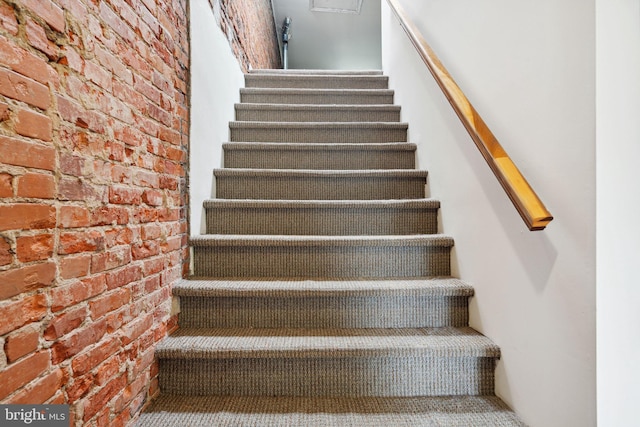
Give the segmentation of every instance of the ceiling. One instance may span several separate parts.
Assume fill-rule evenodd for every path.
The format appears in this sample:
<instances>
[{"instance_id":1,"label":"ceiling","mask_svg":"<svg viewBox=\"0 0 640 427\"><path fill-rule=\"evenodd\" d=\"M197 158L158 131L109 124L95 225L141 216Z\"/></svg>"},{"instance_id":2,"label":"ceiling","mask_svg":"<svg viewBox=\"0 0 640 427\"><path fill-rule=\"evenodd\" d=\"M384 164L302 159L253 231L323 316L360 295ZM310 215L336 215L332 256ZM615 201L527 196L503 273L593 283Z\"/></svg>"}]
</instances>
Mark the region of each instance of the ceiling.
<instances>
[{"instance_id":1,"label":"ceiling","mask_svg":"<svg viewBox=\"0 0 640 427\"><path fill-rule=\"evenodd\" d=\"M334 9L344 8L351 9L360 3L356 0L272 0L277 29L280 33L284 17L292 17L291 38L288 45L288 54L289 68L308 69L381 69L381 23L380 0L362 0L360 13L334 13L322 11L312 11L310 7Z\"/></svg>"}]
</instances>

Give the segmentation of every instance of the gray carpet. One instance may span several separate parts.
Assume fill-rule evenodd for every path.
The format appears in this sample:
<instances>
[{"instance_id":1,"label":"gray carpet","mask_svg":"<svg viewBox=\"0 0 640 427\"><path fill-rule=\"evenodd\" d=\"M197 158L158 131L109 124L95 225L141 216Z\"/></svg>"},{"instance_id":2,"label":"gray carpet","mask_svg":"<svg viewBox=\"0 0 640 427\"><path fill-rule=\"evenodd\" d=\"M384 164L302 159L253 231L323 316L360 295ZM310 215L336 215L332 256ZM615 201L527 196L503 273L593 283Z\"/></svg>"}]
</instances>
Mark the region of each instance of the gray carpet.
<instances>
[{"instance_id":1,"label":"gray carpet","mask_svg":"<svg viewBox=\"0 0 640 427\"><path fill-rule=\"evenodd\" d=\"M138 427L179 427L248 426L263 427L267 426L296 427L327 426L338 427L379 427L383 426L406 427L508 427L525 426L499 398L486 396L411 398L398 397L392 398L284 398L262 397L224 397L208 396L190 397L166 395L156 400L139 422Z\"/></svg>"},{"instance_id":2,"label":"gray carpet","mask_svg":"<svg viewBox=\"0 0 640 427\"><path fill-rule=\"evenodd\" d=\"M293 71L265 70L248 74L224 150L224 168L213 170L216 199L205 201L206 234L190 237L193 276L174 285L173 294L180 306L179 329L157 346L159 394L140 417L137 426L523 426L516 415L494 394L494 371L501 350L487 338L468 326L471 286L451 276L450 258L455 239L438 233L439 201L425 198L428 172L415 169L415 145L408 142L408 124L400 122L400 107L393 105L393 91L387 89L388 79L379 72Z\"/></svg>"}]
</instances>

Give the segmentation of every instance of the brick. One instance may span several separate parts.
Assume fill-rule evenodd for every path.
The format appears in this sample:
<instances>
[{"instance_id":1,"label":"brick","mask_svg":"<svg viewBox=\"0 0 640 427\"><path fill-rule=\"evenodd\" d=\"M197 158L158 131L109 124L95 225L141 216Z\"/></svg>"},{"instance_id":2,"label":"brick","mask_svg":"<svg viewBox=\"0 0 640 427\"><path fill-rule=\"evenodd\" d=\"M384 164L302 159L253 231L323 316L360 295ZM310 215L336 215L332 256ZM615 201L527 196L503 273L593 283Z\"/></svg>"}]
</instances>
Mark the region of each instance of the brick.
<instances>
[{"instance_id":1,"label":"brick","mask_svg":"<svg viewBox=\"0 0 640 427\"><path fill-rule=\"evenodd\" d=\"M133 31L105 2L100 2L100 16L107 25L127 42L133 44L136 39L135 33Z\"/></svg>"},{"instance_id":2,"label":"brick","mask_svg":"<svg viewBox=\"0 0 640 427\"><path fill-rule=\"evenodd\" d=\"M133 382L127 385L123 392L119 397L116 404L116 412L119 412L125 409L126 405L132 401L138 395L143 392L149 381L149 374L144 374L136 377Z\"/></svg>"},{"instance_id":3,"label":"brick","mask_svg":"<svg viewBox=\"0 0 640 427\"><path fill-rule=\"evenodd\" d=\"M110 312L115 311L125 306L131 299L131 292L127 289L121 289L121 288L93 300L89 302L90 312L91 310L91 316L94 320L99 318Z\"/></svg>"},{"instance_id":4,"label":"brick","mask_svg":"<svg viewBox=\"0 0 640 427\"><path fill-rule=\"evenodd\" d=\"M182 162L186 161L187 156L186 155L186 151L181 148L167 147L166 152L166 157L171 160L178 162Z\"/></svg>"},{"instance_id":5,"label":"brick","mask_svg":"<svg viewBox=\"0 0 640 427\"><path fill-rule=\"evenodd\" d=\"M49 59L54 61L59 58L58 47L48 39L45 29L32 20L27 18L26 31L27 39L32 46L45 54Z\"/></svg>"},{"instance_id":6,"label":"brick","mask_svg":"<svg viewBox=\"0 0 640 427\"><path fill-rule=\"evenodd\" d=\"M125 187L117 187L113 186L109 188L109 199L110 203L119 204L130 204L137 205L141 203L141 199L142 191Z\"/></svg>"},{"instance_id":7,"label":"brick","mask_svg":"<svg viewBox=\"0 0 640 427\"><path fill-rule=\"evenodd\" d=\"M60 390L65 381L64 382L65 376L61 369L55 369L55 370L36 382L32 385L13 396L9 399L8 403L17 404L43 404L45 403Z\"/></svg>"},{"instance_id":8,"label":"brick","mask_svg":"<svg viewBox=\"0 0 640 427\"><path fill-rule=\"evenodd\" d=\"M91 214L88 208L79 206L71 206L68 205L60 207L59 219L58 226L61 228L76 228L89 226L91 222L90 219Z\"/></svg>"},{"instance_id":9,"label":"brick","mask_svg":"<svg viewBox=\"0 0 640 427\"><path fill-rule=\"evenodd\" d=\"M59 180L58 191L58 195L60 199L74 201L92 201L99 200L100 197L95 187L81 179L77 178L63 178Z\"/></svg>"},{"instance_id":10,"label":"brick","mask_svg":"<svg viewBox=\"0 0 640 427\"><path fill-rule=\"evenodd\" d=\"M0 62L8 66L14 71L22 75L35 80L45 85L51 80L55 78L54 72L45 60L31 53L12 44L4 38L0 38Z\"/></svg>"},{"instance_id":11,"label":"brick","mask_svg":"<svg viewBox=\"0 0 640 427\"><path fill-rule=\"evenodd\" d=\"M55 148L49 146L45 146L34 143L22 141L17 139L0 136L0 151L2 154L2 162L6 164L28 167L52 171L56 169L56 153ZM3 71L0 68L0 73Z\"/></svg>"},{"instance_id":12,"label":"brick","mask_svg":"<svg viewBox=\"0 0 640 427\"><path fill-rule=\"evenodd\" d=\"M118 270L113 272L107 273L106 278L107 284L107 288L111 290L120 287L130 284L141 279L142 277L142 272L140 267L136 265L131 265Z\"/></svg>"},{"instance_id":13,"label":"brick","mask_svg":"<svg viewBox=\"0 0 640 427\"><path fill-rule=\"evenodd\" d=\"M51 175L36 173L28 173L17 178L17 197L48 199L53 199L56 194L56 190L54 177Z\"/></svg>"},{"instance_id":14,"label":"brick","mask_svg":"<svg viewBox=\"0 0 640 427\"><path fill-rule=\"evenodd\" d=\"M53 253L54 240L52 234L41 234L39 235L18 237L16 241L16 252L19 260L24 263L49 259Z\"/></svg>"},{"instance_id":15,"label":"brick","mask_svg":"<svg viewBox=\"0 0 640 427\"><path fill-rule=\"evenodd\" d=\"M60 261L60 277L63 279L79 278L87 276L89 274L91 265L91 255L83 255L81 256L75 256L62 258Z\"/></svg>"},{"instance_id":16,"label":"brick","mask_svg":"<svg viewBox=\"0 0 640 427\"><path fill-rule=\"evenodd\" d=\"M94 83L107 91L111 92L112 88L112 78L110 72L104 68L90 61L85 61L85 76Z\"/></svg>"},{"instance_id":17,"label":"brick","mask_svg":"<svg viewBox=\"0 0 640 427\"><path fill-rule=\"evenodd\" d=\"M164 268L164 258L157 258L150 260L145 260L142 266L145 276L150 276L154 274L160 273ZM157 279L160 280L156 277L151 277L148 279L151 283Z\"/></svg>"},{"instance_id":18,"label":"brick","mask_svg":"<svg viewBox=\"0 0 640 427\"><path fill-rule=\"evenodd\" d=\"M141 207L135 210L135 216L136 220L140 223L148 223L156 221L159 219L159 209Z\"/></svg>"},{"instance_id":19,"label":"brick","mask_svg":"<svg viewBox=\"0 0 640 427\"><path fill-rule=\"evenodd\" d=\"M47 309L47 304L45 295L39 294L33 296L24 298L20 301L7 303L0 306L0 310L3 314L0 317L0 335L4 335L8 332L18 329L27 323L37 321L41 319L46 315Z\"/></svg>"},{"instance_id":20,"label":"brick","mask_svg":"<svg viewBox=\"0 0 640 427\"><path fill-rule=\"evenodd\" d=\"M5 271L0 272L0 300L10 298L25 292L30 291L44 287L51 286L55 280L56 270L56 264L53 262L49 262L32 265L24 266Z\"/></svg>"},{"instance_id":21,"label":"brick","mask_svg":"<svg viewBox=\"0 0 640 427\"><path fill-rule=\"evenodd\" d=\"M3 399L13 392L36 378L48 369L50 365L50 355L48 351L44 351L32 355L25 359L10 366L0 373L0 399Z\"/></svg>"},{"instance_id":22,"label":"brick","mask_svg":"<svg viewBox=\"0 0 640 427\"><path fill-rule=\"evenodd\" d=\"M18 331L16 331L6 337L4 348L8 363L12 363L25 356L36 351L39 345L39 332L34 326L29 326Z\"/></svg>"},{"instance_id":23,"label":"brick","mask_svg":"<svg viewBox=\"0 0 640 427\"><path fill-rule=\"evenodd\" d=\"M44 115L28 110L20 110L16 116L15 127L15 131L19 134L27 137L36 138L48 142L52 140L52 133L53 131L52 122L50 118Z\"/></svg>"},{"instance_id":24,"label":"brick","mask_svg":"<svg viewBox=\"0 0 640 427\"><path fill-rule=\"evenodd\" d=\"M126 385L126 375L121 375L114 379L97 392L96 394L88 398L84 405L84 415L83 420L86 422L92 418L101 410L106 406L109 401L117 395L119 391L123 389Z\"/></svg>"},{"instance_id":25,"label":"brick","mask_svg":"<svg viewBox=\"0 0 640 427\"><path fill-rule=\"evenodd\" d=\"M142 202L148 205L153 206L162 206L164 203L164 197L163 193L157 190L145 190L142 194Z\"/></svg>"},{"instance_id":26,"label":"brick","mask_svg":"<svg viewBox=\"0 0 640 427\"><path fill-rule=\"evenodd\" d=\"M137 186L155 188L160 188L160 175L154 172L141 170L143 171L137 171L134 176L132 183Z\"/></svg>"},{"instance_id":27,"label":"brick","mask_svg":"<svg viewBox=\"0 0 640 427\"><path fill-rule=\"evenodd\" d=\"M55 342L51 348L52 352L52 363L58 364L66 359L68 359L79 353L87 347L100 341L107 332L107 325L106 320L89 324L85 327L80 329L68 336Z\"/></svg>"},{"instance_id":28,"label":"brick","mask_svg":"<svg viewBox=\"0 0 640 427\"><path fill-rule=\"evenodd\" d=\"M57 316L51 320L44 333L44 338L50 341L57 339L77 329L85 320L87 318L88 312L86 307L80 307Z\"/></svg>"},{"instance_id":29,"label":"brick","mask_svg":"<svg viewBox=\"0 0 640 427\"><path fill-rule=\"evenodd\" d=\"M156 224L146 224L141 229L141 238L144 240L152 240L160 238L163 234L162 228Z\"/></svg>"},{"instance_id":30,"label":"brick","mask_svg":"<svg viewBox=\"0 0 640 427\"><path fill-rule=\"evenodd\" d=\"M161 245L163 253L165 253L178 250L179 249L183 246L182 237L183 236L175 236L171 237L168 237Z\"/></svg>"},{"instance_id":31,"label":"brick","mask_svg":"<svg viewBox=\"0 0 640 427\"><path fill-rule=\"evenodd\" d=\"M55 207L47 205L38 204L16 203L18 204L0 206L0 231L8 230L39 229L51 228L55 226L55 220L56 212Z\"/></svg>"},{"instance_id":32,"label":"brick","mask_svg":"<svg viewBox=\"0 0 640 427\"><path fill-rule=\"evenodd\" d=\"M124 354L118 354L108 359L103 363L96 369L95 378L96 384L100 386L104 386L120 372L121 372L121 368L125 360Z\"/></svg>"},{"instance_id":33,"label":"brick","mask_svg":"<svg viewBox=\"0 0 640 427\"><path fill-rule=\"evenodd\" d=\"M108 340L101 343L92 349L77 356L73 360L71 365L75 376L81 376L91 371L107 359L118 352L121 348L119 340L115 338L108 338Z\"/></svg>"},{"instance_id":34,"label":"brick","mask_svg":"<svg viewBox=\"0 0 640 427\"><path fill-rule=\"evenodd\" d=\"M15 36L18 32L18 24L16 16L14 11L12 7L5 3L0 3L0 24L9 32Z\"/></svg>"},{"instance_id":35,"label":"brick","mask_svg":"<svg viewBox=\"0 0 640 427\"><path fill-rule=\"evenodd\" d=\"M87 375L81 377L73 378L66 386L66 392L70 402L74 402L86 395L90 391L94 385L94 380L93 375ZM71 426L75 425L74 423L70 423Z\"/></svg>"},{"instance_id":36,"label":"brick","mask_svg":"<svg viewBox=\"0 0 640 427\"><path fill-rule=\"evenodd\" d=\"M104 237L99 231L91 230L92 231L80 232L75 232L61 233L59 238L58 253L63 255L84 252L92 252L100 250L104 247Z\"/></svg>"},{"instance_id":37,"label":"brick","mask_svg":"<svg viewBox=\"0 0 640 427\"><path fill-rule=\"evenodd\" d=\"M131 183L132 176L132 172L130 167L124 165L114 164L111 168L111 178L114 183L129 184Z\"/></svg>"},{"instance_id":38,"label":"brick","mask_svg":"<svg viewBox=\"0 0 640 427\"><path fill-rule=\"evenodd\" d=\"M131 343L141 336L144 332L149 330L153 324L153 319L152 315L148 315L143 318L139 318L127 324L123 329L123 335L121 338L122 345L125 346Z\"/></svg>"},{"instance_id":39,"label":"brick","mask_svg":"<svg viewBox=\"0 0 640 427\"><path fill-rule=\"evenodd\" d=\"M133 84L133 73L128 69L126 65L121 62L117 57L113 55L105 49L104 49L99 45L95 45L95 51L98 61L105 67L110 70L113 74L121 79L125 83L130 86L134 85Z\"/></svg>"},{"instance_id":40,"label":"brick","mask_svg":"<svg viewBox=\"0 0 640 427\"><path fill-rule=\"evenodd\" d=\"M104 206L94 210L91 213L91 217L90 221L91 225L126 225L129 221L129 211L124 207Z\"/></svg>"},{"instance_id":41,"label":"brick","mask_svg":"<svg viewBox=\"0 0 640 427\"><path fill-rule=\"evenodd\" d=\"M131 263L131 251L129 247L119 247L97 254L92 255L91 268L93 274L114 269Z\"/></svg>"},{"instance_id":42,"label":"brick","mask_svg":"<svg viewBox=\"0 0 640 427\"><path fill-rule=\"evenodd\" d=\"M104 276L98 276L76 281L66 286L55 287L51 291L51 310L54 312L60 311L66 308L74 305L98 295L106 290L106 281Z\"/></svg>"},{"instance_id":43,"label":"brick","mask_svg":"<svg viewBox=\"0 0 640 427\"><path fill-rule=\"evenodd\" d=\"M79 177L83 175L83 171L85 167L86 161L84 157L74 155L70 153L60 153L60 160L59 171L64 174Z\"/></svg>"},{"instance_id":44,"label":"brick","mask_svg":"<svg viewBox=\"0 0 640 427\"><path fill-rule=\"evenodd\" d=\"M174 191L178 189L178 186L179 180L175 177L167 175L162 175L160 178L160 188Z\"/></svg>"},{"instance_id":45,"label":"brick","mask_svg":"<svg viewBox=\"0 0 640 427\"><path fill-rule=\"evenodd\" d=\"M13 254L10 242L4 237L0 236L0 266L11 264L13 261Z\"/></svg>"},{"instance_id":46,"label":"brick","mask_svg":"<svg viewBox=\"0 0 640 427\"><path fill-rule=\"evenodd\" d=\"M21 0L24 5L43 19L53 30L64 33L65 25L64 13L62 9L50 0Z\"/></svg>"},{"instance_id":47,"label":"brick","mask_svg":"<svg viewBox=\"0 0 640 427\"><path fill-rule=\"evenodd\" d=\"M69 13L78 21L85 25L86 25L87 7L81 0L58 0L58 4Z\"/></svg>"},{"instance_id":48,"label":"brick","mask_svg":"<svg viewBox=\"0 0 640 427\"><path fill-rule=\"evenodd\" d=\"M58 95L56 97L58 108L58 113L62 119L78 127L102 133L105 128L105 121L101 114L95 111L88 111L76 102L67 98ZM83 133L80 133L74 137L78 140L76 147L81 148L85 148L89 143L87 135ZM83 88L81 92L87 92Z\"/></svg>"},{"instance_id":49,"label":"brick","mask_svg":"<svg viewBox=\"0 0 640 427\"><path fill-rule=\"evenodd\" d=\"M82 73L84 69L84 60L80 54L76 51L75 47L67 45L62 47L60 53L61 57L58 63L67 66L71 69L76 71Z\"/></svg>"},{"instance_id":50,"label":"brick","mask_svg":"<svg viewBox=\"0 0 640 427\"><path fill-rule=\"evenodd\" d=\"M132 256L134 260L139 260L149 258L158 255L160 252L160 248L157 242L153 241L144 241L146 242L138 243L132 245L131 250Z\"/></svg>"},{"instance_id":51,"label":"brick","mask_svg":"<svg viewBox=\"0 0 640 427\"><path fill-rule=\"evenodd\" d=\"M0 103L0 122L3 122L9 119L9 115L10 109L8 104L1 102Z\"/></svg>"},{"instance_id":52,"label":"brick","mask_svg":"<svg viewBox=\"0 0 640 427\"><path fill-rule=\"evenodd\" d=\"M105 231L105 239L107 247L110 248L120 245L129 245L133 242L134 236L134 230L131 228L116 228Z\"/></svg>"}]
</instances>

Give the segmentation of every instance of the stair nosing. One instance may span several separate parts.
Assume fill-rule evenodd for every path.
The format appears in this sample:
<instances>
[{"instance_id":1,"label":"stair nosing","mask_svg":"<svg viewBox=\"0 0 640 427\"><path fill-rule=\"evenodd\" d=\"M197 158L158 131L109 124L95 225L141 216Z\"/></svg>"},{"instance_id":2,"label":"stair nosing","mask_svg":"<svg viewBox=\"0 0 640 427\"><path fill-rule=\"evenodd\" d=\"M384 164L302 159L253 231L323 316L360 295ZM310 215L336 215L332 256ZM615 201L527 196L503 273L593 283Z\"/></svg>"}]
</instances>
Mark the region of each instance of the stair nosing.
<instances>
[{"instance_id":1,"label":"stair nosing","mask_svg":"<svg viewBox=\"0 0 640 427\"><path fill-rule=\"evenodd\" d=\"M298 111L317 110L339 111L344 110L368 110L389 112L400 112L402 108L398 105L390 104L293 104L271 103L236 103L234 108L245 110L273 110L277 111L284 110L294 110Z\"/></svg>"},{"instance_id":2,"label":"stair nosing","mask_svg":"<svg viewBox=\"0 0 640 427\"><path fill-rule=\"evenodd\" d=\"M364 122L360 121L350 122L311 122L261 121L231 121L229 124L230 129L248 129L259 128L263 129L292 128L296 129L313 128L330 128L353 129L369 129L373 128L394 129L404 130L408 129L408 123L404 122Z\"/></svg>"},{"instance_id":3,"label":"stair nosing","mask_svg":"<svg viewBox=\"0 0 640 427\"><path fill-rule=\"evenodd\" d=\"M328 328L324 329L302 329L188 328L182 328L163 340L156 349L157 358L164 359L292 358L297 359L316 358L369 357L433 357L460 358L481 357L500 358L500 349L491 340L469 327L436 327L438 328L356 329Z\"/></svg>"},{"instance_id":4,"label":"stair nosing","mask_svg":"<svg viewBox=\"0 0 640 427\"><path fill-rule=\"evenodd\" d=\"M189 237L189 244L193 247L231 247L244 246L267 247L387 247L454 247L454 241L452 237L441 234L387 235L368 235L346 236L318 235L248 235L226 234L202 234Z\"/></svg>"},{"instance_id":5,"label":"stair nosing","mask_svg":"<svg viewBox=\"0 0 640 427\"><path fill-rule=\"evenodd\" d=\"M350 70L338 70L316 69L251 69L247 74L252 74L259 75L264 74L289 75L327 75L331 76L338 75L384 75L382 70L376 69Z\"/></svg>"},{"instance_id":6,"label":"stair nosing","mask_svg":"<svg viewBox=\"0 0 640 427\"><path fill-rule=\"evenodd\" d=\"M263 209L266 208L281 208L316 209L320 208L327 209L343 209L347 208L360 209L438 209L440 206L440 201L435 199L426 198L424 199L400 199L378 200L294 200L280 199L276 200L270 199L208 199L203 202L204 208L214 208L219 207L232 208L230 207Z\"/></svg>"},{"instance_id":7,"label":"stair nosing","mask_svg":"<svg viewBox=\"0 0 640 427\"><path fill-rule=\"evenodd\" d=\"M275 149L286 150L331 151L342 150L365 151L416 151L418 146L414 143L402 142L359 143L311 143L275 142L250 142L235 141L222 143L223 149L242 150L262 150Z\"/></svg>"},{"instance_id":8,"label":"stair nosing","mask_svg":"<svg viewBox=\"0 0 640 427\"><path fill-rule=\"evenodd\" d=\"M427 171L412 169L376 169L354 170L328 170L306 169L267 169L235 168L221 168L213 170L214 175L218 177L227 176L240 176L244 175L261 176L296 177L306 177L343 178L350 177L405 177L426 178L428 174Z\"/></svg>"},{"instance_id":9,"label":"stair nosing","mask_svg":"<svg viewBox=\"0 0 640 427\"><path fill-rule=\"evenodd\" d=\"M257 93L270 94L274 93L299 94L329 94L333 95L337 94L344 95L350 95L354 94L361 95L394 95L394 89L342 89L320 88L241 88L240 94L249 93Z\"/></svg>"},{"instance_id":10,"label":"stair nosing","mask_svg":"<svg viewBox=\"0 0 640 427\"><path fill-rule=\"evenodd\" d=\"M181 279L173 288L173 295L181 297L273 297L302 298L306 297L353 296L363 297L368 296L408 296L415 297L419 296L440 297L470 297L474 295L474 288L459 279L451 277L431 277L433 278L395 280L391 279L369 280L229 280L201 277L191 277L187 279Z\"/></svg>"}]
</instances>

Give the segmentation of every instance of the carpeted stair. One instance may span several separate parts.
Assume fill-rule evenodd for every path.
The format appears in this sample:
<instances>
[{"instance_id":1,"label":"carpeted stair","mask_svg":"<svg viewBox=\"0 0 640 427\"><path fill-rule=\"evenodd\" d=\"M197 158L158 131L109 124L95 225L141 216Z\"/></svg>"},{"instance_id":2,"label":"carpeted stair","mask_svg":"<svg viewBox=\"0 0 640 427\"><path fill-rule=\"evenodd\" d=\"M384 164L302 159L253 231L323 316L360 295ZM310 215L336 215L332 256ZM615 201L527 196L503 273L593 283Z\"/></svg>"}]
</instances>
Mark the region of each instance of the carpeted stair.
<instances>
[{"instance_id":1,"label":"carpeted stair","mask_svg":"<svg viewBox=\"0 0 640 427\"><path fill-rule=\"evenodd\" d=\"M267 70L248 74L224 150L225 168L214 170L216 199L205 201L207 234L192 237L193 275L172 289L180 301L179 329L161 343L156 350L161 393L139 418L140 426L523 426L514 413L494 393L494 369L501 352L491 341L468 326L468 300L473 294L472 287L450 276L450 253L454 239L437 232L439 201L425 198L426 172L415 169L415 145L407 142L407 124L402 122L386 77L377 72L327 72Z\"/></svg>"}]
</instances>

